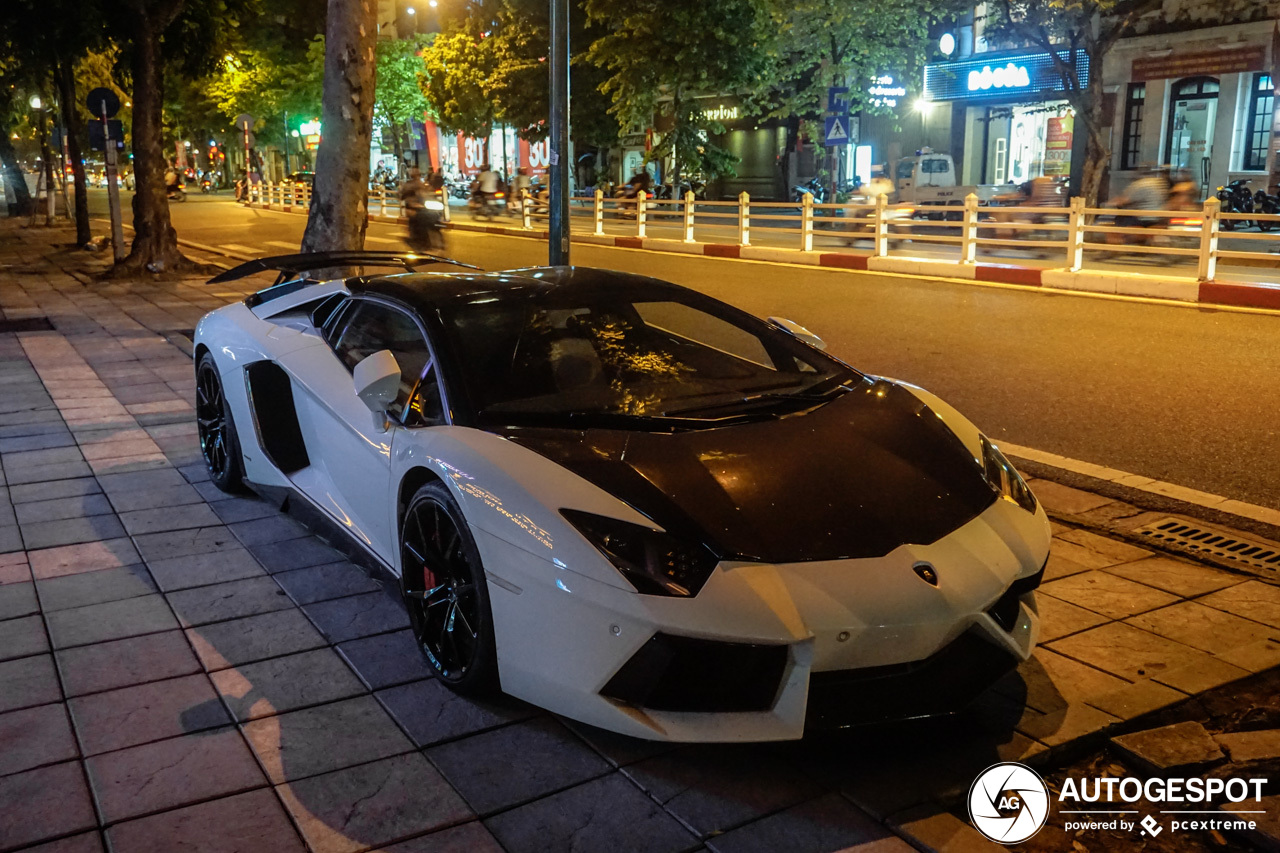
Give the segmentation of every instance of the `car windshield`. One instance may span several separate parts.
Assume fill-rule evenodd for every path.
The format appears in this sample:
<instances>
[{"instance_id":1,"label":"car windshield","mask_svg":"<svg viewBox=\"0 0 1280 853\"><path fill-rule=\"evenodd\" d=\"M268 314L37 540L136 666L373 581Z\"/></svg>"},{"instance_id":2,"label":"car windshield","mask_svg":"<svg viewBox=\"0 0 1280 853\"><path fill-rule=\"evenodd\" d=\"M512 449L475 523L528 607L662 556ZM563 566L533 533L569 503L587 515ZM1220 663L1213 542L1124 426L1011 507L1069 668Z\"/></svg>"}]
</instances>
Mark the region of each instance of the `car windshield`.
<instances>
[{"instance_id":1,"label":"car windshield","mask_svg":"<svg viewBox=\"0 0 1280 853\"><path fill-rule=\"evenodd\" d=\"M479 301L442 311L445 334L455 352L466 392L480 422L510 424L545 424L595 419L621 427L654 419L705 420L759 416L814 406L861 376L772 326L697 294L663 294L655 298L629 299L616 292L575 297L562 294L508 301Z\"/></svg>"}]
</instances>

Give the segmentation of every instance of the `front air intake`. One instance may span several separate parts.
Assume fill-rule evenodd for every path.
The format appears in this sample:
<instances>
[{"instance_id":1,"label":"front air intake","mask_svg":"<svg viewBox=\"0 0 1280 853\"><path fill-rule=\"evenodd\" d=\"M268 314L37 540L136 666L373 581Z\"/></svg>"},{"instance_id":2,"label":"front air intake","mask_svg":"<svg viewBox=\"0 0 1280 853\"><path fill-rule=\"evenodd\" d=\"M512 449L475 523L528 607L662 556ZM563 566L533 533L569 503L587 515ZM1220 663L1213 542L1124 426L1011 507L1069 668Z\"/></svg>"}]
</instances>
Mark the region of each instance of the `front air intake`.
<instances>
[{"instance_id":1,"label":"front air intake","mask_svg":"<svg viewBox=\"0 0 1280 853\"><path fill-rule=\"evenodd\" d=\"M638 707L662 711L705 712L766 711L773 706L789 659L787 646L731 643L657 633L624 664L602 690L601 695Z\"/></svg>"}]
</instances>

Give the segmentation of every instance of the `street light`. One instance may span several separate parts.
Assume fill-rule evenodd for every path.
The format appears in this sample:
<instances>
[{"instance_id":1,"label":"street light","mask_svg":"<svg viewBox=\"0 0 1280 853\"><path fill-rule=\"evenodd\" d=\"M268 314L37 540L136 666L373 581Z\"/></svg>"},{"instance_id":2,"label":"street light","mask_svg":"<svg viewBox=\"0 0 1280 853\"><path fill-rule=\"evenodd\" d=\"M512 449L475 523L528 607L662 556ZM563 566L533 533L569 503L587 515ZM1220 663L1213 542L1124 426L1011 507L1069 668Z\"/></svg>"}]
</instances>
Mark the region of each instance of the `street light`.
<instances>
[{"instance_id":1,"label":"street light","mask_svg":"<svg viewBox=\"0 0 1280 853\"><path fill-rule=\"evenodd\" d=\"M30 97L29 103L32 108L36 110L41 110L43 107L42 100L38 95L34 95Z\"/></svg>"}]
</instances>

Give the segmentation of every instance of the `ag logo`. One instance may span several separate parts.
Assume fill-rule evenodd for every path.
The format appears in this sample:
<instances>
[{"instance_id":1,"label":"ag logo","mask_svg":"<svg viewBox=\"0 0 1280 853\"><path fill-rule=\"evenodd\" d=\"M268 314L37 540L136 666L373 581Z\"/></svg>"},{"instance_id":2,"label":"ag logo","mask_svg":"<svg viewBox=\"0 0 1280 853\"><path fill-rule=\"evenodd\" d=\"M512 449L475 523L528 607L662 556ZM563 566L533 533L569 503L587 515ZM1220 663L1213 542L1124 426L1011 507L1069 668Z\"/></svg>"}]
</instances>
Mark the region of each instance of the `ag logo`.
<instances>
[{"instance_id":1,"label":"ag logo","mask_svg":"<svg viewBox=\"0 0 1280 853\"><path fill-rule=\"evenodd\" d=\"M976 828L991 840L1004 844L1014 844L1024 841L1037 833L1047 820L1050 801L1046 785L1037 773L1024 765L1012 762L995 764L979 775L970 789L968 804L971 821Z\"/></svg>"}]
</instances>

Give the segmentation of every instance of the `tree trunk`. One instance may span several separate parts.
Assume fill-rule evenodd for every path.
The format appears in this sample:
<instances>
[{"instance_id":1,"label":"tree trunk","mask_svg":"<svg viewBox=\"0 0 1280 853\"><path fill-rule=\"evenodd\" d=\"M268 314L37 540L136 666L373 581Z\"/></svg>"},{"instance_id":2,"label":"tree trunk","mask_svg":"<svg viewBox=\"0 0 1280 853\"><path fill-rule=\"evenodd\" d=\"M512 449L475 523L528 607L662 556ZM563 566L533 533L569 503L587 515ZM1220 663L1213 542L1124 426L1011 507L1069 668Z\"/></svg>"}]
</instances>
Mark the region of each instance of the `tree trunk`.
<instances>
[{"instance_id":1,"label":"tree trunk","mask_svg":"<svg viewBox=\"0 0 1280 853\"><path fill-rule=\"evenodd\" d=\"M80 145L83 124L76 100L76 88L73 68L68 60L61 58L56 64L54 72L55 82L59 91L67 149L73 172L75 203L76 243L82 247L92 238L86 192L87 183Z\"/></svg>"},{"instance_id":2,"label":"tree trunk","mask_svg":"<svg viewBox=\"0 0 1280 853\"><path fill-rule=\"evenodd\" d=\"M315 189L301 251L359 250L363 248L367 221L367 203L372 115L375 93L375 46L377 26L377 0L329 0L326 28L325 66L321 121L324 131L316 159Z\"/></svg>"},{"instance_id":3,"label":"tree trunk","mask_svg":"<svg viewBox=\"0 0 1280 853\"><path fill-rule=\"evenodd\" d=\"M133 206L135 236L128 256L117 266L120 274L135 274L145 270L155 272L191 269L196 266L177 249L176 232L171 223L165 181L166 161L162 147L162 115L163 87L160 48L162 32L174 15L157 14L155 10L132 8L130 16L135 24L131 67L133 79L133 135L135 190Z\"/></svg>"},{"instance_id":4,"label":"tree trunk","mask_svg":"<svg viewBox=\"0 0 1280 853\"><path fill-rule=\"evenodd\" d=\"M24 177L18 164L15 151L10 138L12 131L7 121L0 120L0 164L3 168L5 185L11 187L15 201L15 215L29 217L33 203Z\"/></svg>"}]
</instances>

